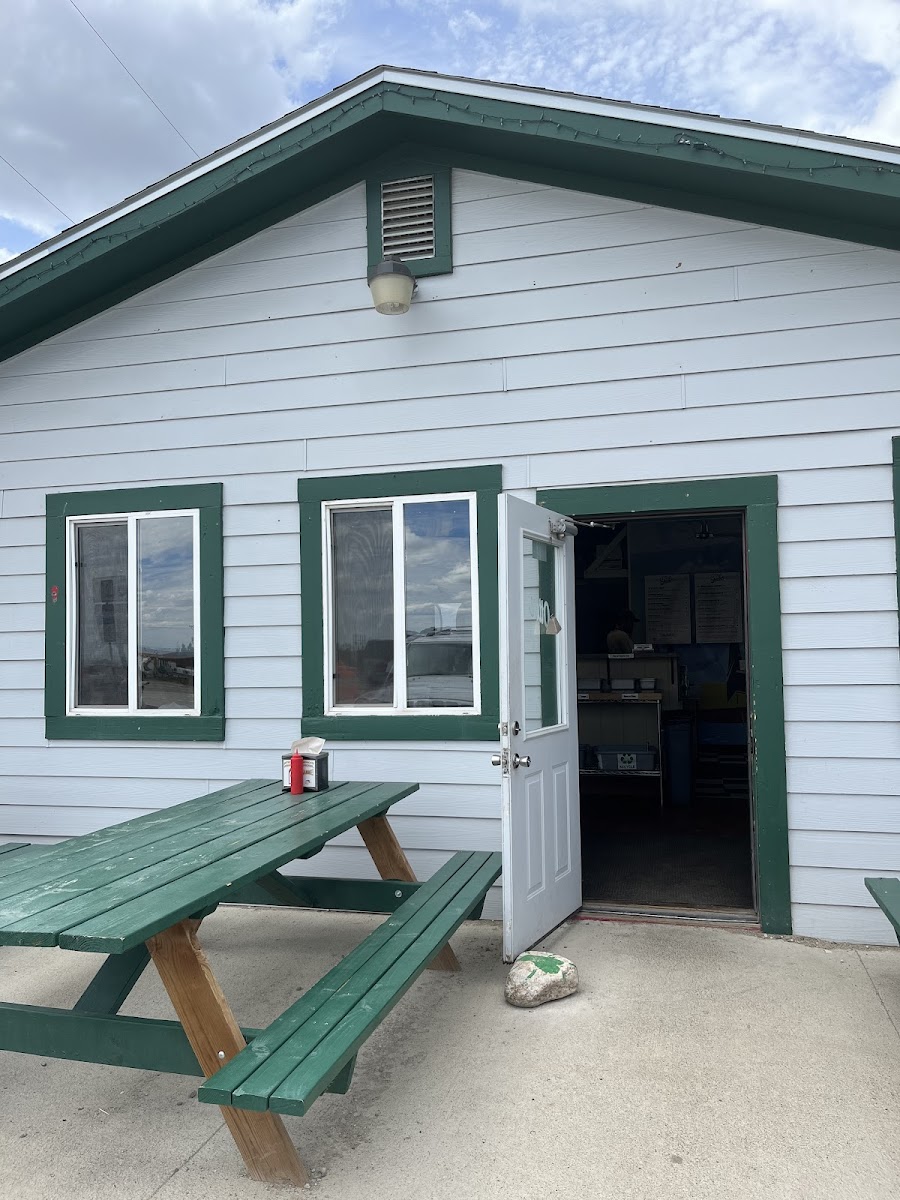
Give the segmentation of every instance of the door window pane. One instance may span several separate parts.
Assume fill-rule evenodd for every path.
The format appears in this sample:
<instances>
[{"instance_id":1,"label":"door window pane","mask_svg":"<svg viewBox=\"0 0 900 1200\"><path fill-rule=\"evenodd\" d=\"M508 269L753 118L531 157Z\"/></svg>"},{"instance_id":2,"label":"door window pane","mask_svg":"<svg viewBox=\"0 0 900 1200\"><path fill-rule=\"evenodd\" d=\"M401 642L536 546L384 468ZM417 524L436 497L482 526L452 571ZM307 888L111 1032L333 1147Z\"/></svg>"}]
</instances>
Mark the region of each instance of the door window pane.
<instances>
[{"instance_id":1,"label":"door window pane","mask_svg":"<svg viewBox=\"0 0 900 1200\"><path fill-rule=\"evenodd\" d=\"M358 510L339 510L332 513L332 552L334 643L334 700L337 705L394 705L393 655L394 637L392 512L390 508Z\"/></svg>"},{"instance_id":2,"label":"door window pane","mask_svg":"<svg viewBox=\"0 0 900 1200\"><path fill-rule=\"evenodd\" d=\"M470 526L469 502L463 499L432 502L407 502L403 507L404 538L407 705L411 708L472 707L474 700L472 641L473 634Z\"/></svg>"},{"instance_id":3,"label":"door window pane","mask_svg":"<svg viewBox=\"0 0 900 1200\"><path fill-rule=\"evenodd\" d=\"M75 702L81 706L128 706L128 619L127 596L128 546L127 524L81 525L76 532L76 621Z\"/></svg>"},{"instance_id":4,"label":"door window pane","mask_svg":"<svg viewBox=\"0 0 900 1200\"><path fill-rule=\"evenodd\" d=\"M558 724L558 677L557 634L553 632L555 616L555 547L524 534L523 543L524 682L525 730L530 731Z\"/></svg>"},{"instance_id":5,"label":"door window pane","mask_svg":"<svg viewBox=\"0 0 900 1200\"><path fill-rule=\"evenodd\" d=\"M138 707L142 709L190 709L194 707L194 630L193 519L190 515L141 519L137 521L138 643Z\"/></svg>"}]
</instances>

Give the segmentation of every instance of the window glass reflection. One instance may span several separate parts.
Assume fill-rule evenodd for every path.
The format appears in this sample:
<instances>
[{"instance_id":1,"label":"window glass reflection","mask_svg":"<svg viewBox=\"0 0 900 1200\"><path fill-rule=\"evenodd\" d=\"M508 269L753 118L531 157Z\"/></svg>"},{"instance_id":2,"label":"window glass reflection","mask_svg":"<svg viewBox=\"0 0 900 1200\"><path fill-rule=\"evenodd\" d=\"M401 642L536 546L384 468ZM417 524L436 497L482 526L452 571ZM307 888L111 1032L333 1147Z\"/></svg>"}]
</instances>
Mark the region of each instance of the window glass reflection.
<instances>
[{"instance_id":1,"label":"window glass reflection","mask_svg":"<svg viewBox=\"0 0 900 1200\"><path fill-rule=\"evenodd\" d=\"M557 637L548 629L556 608L555 585L555 547L523 534L523 561L522 566L524 635L523 639L524 661L524 722L526 731L553 726L558 720Z\"/></svg>"},{"instance_id":2,"label":"window glass reflection","mask_svg":"<svg viewBox=\"0 0 900 1200\"><path fill-rule=\"evenodd\" d=\"M140 519L137 523L138 620L138 707L144 709L194 709L194 650L193 519L189 516Z\"/></svg>"},{"instance_id":3,"label":"window glass reflection","mask_svg":"<svg viewBox=\"0 0 900 1200\"><path fill-rule=\"evenodd\" d=\"M76 529L77 651L75 677L75 704L81 706L126 706L128 702L128 622L127 599L128 539L127 525L121 524L85 524Z\"/></svg>"},{"instance_id":4,"label":"window glass reflection","mask_svg":"<svg viewBox=\"0 0 900 1200\"><path fill-rule=\"evenodd\" d=\"M391 508L357 510L338 510L332 513L332 547L334 643L334 700L337 705L394 705L393 664L393 553Z\"/></svg>"},{"instance_id":5,"label":"window glass reflection","mask_svg":"<svg viewBox=\"0 0 900 1200\"><path fill-rule=\"evenodd\" d=\"M404 507L405 614L407 685L408 707L470 707L474 704L472 590L469 503L466 499L408 503Z\"/></svg>"}]
</instances>

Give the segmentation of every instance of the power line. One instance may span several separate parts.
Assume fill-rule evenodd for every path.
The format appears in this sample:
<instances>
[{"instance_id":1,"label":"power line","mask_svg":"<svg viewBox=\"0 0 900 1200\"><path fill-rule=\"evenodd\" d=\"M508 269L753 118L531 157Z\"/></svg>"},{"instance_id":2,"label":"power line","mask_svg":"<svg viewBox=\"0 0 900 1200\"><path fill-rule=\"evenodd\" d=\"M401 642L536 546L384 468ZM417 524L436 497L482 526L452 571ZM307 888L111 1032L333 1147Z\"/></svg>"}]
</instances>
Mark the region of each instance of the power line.
<instances>
[{"instance_id":1,"label":"power line","mask_svg":"<svg viewBox=\"0 0 900 1200\"><path fill-rule=\"evenodd\" d=\"M67 220L70 224L74 224L74 220L57 205L26 176L4 157L0 154L0 160L8 167L49 204Z\"/></svg>"},{"instance_id":2,"label":"power line","mask_svg":"<svg viewBox=\"0 0 900 1200\"><path fill-rule=\"evenodd\" d=\"M125 64L73 0L68 0L71 5L119 64L126 73L177 135L189 148L196 158L200 158L200 153L188 140L175 125L153 98L143 85L136 78Z\"/></svg>"}]
</instances>

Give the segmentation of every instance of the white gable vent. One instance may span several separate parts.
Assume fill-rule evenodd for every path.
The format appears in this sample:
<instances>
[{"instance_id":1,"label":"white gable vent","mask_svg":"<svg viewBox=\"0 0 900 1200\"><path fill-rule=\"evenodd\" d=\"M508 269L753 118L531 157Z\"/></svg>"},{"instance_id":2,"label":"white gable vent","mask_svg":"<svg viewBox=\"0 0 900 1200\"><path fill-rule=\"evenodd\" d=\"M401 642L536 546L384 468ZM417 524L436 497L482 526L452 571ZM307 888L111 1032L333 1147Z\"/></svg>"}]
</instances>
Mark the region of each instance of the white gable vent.
<instances>
[{"instance_id":1,"label":"white gable vent","mask_svg":"<svg viewBox=\"0 0 900 1200\"><path fill-rule=\"evenodd\" d=\"M384 182L381 186L382 210L382 247L384 255L395 255L403 259L434 258L435 252L434 180L431 175Z\"/></svg>"}]
</instances>

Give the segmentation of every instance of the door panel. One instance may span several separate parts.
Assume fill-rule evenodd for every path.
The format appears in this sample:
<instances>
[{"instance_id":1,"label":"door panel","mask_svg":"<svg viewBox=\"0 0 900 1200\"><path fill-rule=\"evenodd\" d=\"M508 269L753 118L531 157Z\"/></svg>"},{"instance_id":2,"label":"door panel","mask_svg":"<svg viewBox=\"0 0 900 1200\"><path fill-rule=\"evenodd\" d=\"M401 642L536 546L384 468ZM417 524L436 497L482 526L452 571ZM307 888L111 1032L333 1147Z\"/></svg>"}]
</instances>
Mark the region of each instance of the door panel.
<instances>
[{"instance_id":1,"label":"door panel","mask_svg":"<svg viewBox=\"0 0 900 1200\"><path fill-rule=\"evenodd\" d=\"M564 517L511 496L500 495L501 756L503 806L504 890L504 958L509 960L534 943L581 905L580 829L577 760L577 722L575 666L574 561L571 523Z\"/></svg>"}]
</instances>

